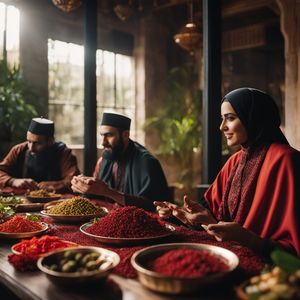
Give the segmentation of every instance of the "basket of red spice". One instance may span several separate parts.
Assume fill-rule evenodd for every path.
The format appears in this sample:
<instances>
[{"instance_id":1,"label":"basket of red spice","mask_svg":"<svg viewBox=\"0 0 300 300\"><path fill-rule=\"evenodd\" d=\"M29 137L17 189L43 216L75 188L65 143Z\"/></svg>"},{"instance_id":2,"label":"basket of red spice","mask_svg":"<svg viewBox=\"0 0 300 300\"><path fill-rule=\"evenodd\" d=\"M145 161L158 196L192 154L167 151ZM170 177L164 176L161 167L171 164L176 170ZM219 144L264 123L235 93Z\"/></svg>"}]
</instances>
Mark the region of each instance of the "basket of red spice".
<instances>
[{"instance_id":1,"label":"basket of red spice","mask_svg":"<svg viewBox=\"0 0 300 300\"><path fill-rule=\"evenodd\" d=\"M224 248L210 245L191 243L174 243L170 244L164 244L147 247L134 253L131 259L131 264L137 272L139 281L146 287L154 291L169 294L184 294L193 293L208 284L215 283L223 278L231 272L238 266L239 260L237 256L232 252Z\"/></svg>"},{"instance_id":2,"label":"basket of red spice","mask_svg":"<svg viewBox=\"0 0 300 300\"><path fill-rule=\"evenodd\" d=\"M168 224L164 224L156 217L147 212L143 209L132 206L126 206L115 210L95 223L91 222L84 224L80 227L81 232L103 243L110 244L117 244L121 245L128 244L138 244L154 242L167 238L175 231L174 227Z\"/></svg>"}]
</instances>

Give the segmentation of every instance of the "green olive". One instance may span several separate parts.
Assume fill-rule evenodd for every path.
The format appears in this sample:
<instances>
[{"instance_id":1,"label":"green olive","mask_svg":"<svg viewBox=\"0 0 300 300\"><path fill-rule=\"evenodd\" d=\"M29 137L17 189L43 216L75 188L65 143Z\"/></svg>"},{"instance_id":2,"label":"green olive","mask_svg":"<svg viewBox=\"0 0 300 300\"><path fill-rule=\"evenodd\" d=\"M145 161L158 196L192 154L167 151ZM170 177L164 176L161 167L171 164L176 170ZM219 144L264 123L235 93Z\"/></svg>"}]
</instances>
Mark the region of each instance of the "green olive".
<instances>
[{"instance_id":1,"label":"green olive","mask_svg":"<svg viewBox=\"0 0 300 300\"><path fill-rule=\"evenodd\" d=\"M59 266L56 264L54 264L48 267L50 270L56 271L59 271Z\"/></svg>"},{"instance_id":2,"label":"green olive","mask_svg":"<svg viewBox=\"0 0 300 300\"><path fill-rule=\"evenodd\" d=\"M92 270L96 270L98 268L99 264L95 261L91 261L87 262L86 266L87 270L92 271Z\"/></svg>"},{"instance_id":3,"label":"green olive","mask_svg":"<svg viewBox=\"0 0 300 300\"><path fill-rule=\"evenodd\" d=\"M76 254L77 253L73 250L67 250L66 252L65 250L63 257L66 258L70 259L74 258L74 257Z\"/></svg>"},{"instance_id":4,"label":"green olive","mask_svg":"<svg viewBox=\"0 0 300 300\"><path fill-rule=\"evenodd\" d=\"M72 260L71 260L67 262L62 266L62 272L74 272L76 270L76 266L77 266L76 262Z\"/></svg>"},{"instance_id":5,"label":"green olive","mask_svg":"<svg viewBox=\"0 0 300 300\"><path fill-rule=\"evenodd\" d=\"M84 266L91 260L93 259L91 258L90 254L86 254L86 256L85 254L81 261L81 265Z\"/></svg>"},{"instance_id":6,"label":"green olive","mask_svg":"<svg viewBox=\"0 0 300 300\"><path fill-rule=\"evenodd\" d=\"M82 258L83 256L83 253L78 252L77 254L76 252L75 259L78 263Z\"/></svg>"},{"instance_id":7,"label":"green olive","mask_svg":"<svg viewBox=\"0 0 300 300\"><path fill-rule=\"evenodd\" d=\"M99 257L100 256L99 253L95 252L94 252L90 253L90 255L92 260L97 260Z\"/></svg>"}]
</instances>

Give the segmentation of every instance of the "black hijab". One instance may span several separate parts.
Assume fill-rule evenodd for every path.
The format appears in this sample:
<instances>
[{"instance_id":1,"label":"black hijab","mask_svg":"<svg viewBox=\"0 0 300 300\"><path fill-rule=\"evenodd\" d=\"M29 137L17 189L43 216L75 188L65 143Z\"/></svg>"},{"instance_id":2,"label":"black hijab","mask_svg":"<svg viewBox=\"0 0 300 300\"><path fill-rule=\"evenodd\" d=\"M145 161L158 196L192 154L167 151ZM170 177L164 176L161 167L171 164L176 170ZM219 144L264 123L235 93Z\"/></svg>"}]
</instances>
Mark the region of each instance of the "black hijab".
<instances>
[{"instance_id":1,"label":"black hijab","mask_svg":"<svg viewBox=\"0 0 300 300\"><path fill-rule=\"evenodd\" d=\"M230 92L224 96L223 101L228 101L232 106L237 115L247 130L249 146L255 146L277 142L278 143L289 144L281 130L280 127L281 120L279 110L274 100L266 93L253 88L240 88Z\"/></svg>"}]
</instances>

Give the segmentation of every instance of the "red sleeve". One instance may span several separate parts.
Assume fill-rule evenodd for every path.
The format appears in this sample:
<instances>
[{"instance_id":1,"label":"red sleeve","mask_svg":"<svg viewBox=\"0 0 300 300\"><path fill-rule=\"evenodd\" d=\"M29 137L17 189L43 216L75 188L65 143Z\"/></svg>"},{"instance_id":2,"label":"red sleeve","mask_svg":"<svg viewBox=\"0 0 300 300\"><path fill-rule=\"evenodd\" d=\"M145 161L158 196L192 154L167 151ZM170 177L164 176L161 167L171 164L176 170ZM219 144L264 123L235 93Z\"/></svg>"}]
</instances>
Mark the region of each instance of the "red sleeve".
<instances>
[{"instance_id":1,"label":"red sleeve","mask_svg":"<svg viewBox=\"0 0 300 300\"><path fill-rule=\"evenodd\" d=\"M243 226L244 227L251 230L264 238L270 239L288 250L297 252L300 256L300 162L300 153L294 149L286 145L274 144L270 148L267 154L259 175L256 190L252 204L247 217Z\"/></svg>"},{"instance_id":2,"label":"red sleeve","mask_svg":"<svg viewBox=\"0 0 300 300\"><path fill-rule=\"evenodd\" d=\"M0 163L0 188L4 188L9 180L10 179L17 176L16 172L20 166L17 166L18 160L18 158L22 151L26 148L27 142L24 142L24 143L16 145L12 148L6 156Z\"/></svg>"}]
</instances>

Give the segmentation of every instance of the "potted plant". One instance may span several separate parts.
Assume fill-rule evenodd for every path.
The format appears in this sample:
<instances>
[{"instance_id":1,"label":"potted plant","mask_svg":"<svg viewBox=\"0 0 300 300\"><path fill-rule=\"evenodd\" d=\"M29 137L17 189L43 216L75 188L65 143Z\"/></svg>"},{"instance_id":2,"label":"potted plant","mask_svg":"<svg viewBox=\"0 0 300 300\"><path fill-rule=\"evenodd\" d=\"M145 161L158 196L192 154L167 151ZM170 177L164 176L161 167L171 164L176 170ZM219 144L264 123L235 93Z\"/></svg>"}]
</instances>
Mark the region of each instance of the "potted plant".
<instances>
[{"instance_id":1,"label":"potted plant","mask_svg":"<svg viewBox=\"0 0 300 300\"><path fill-rule=\"evenodd\" d=\"M202 128L201 124L202 112L202 104L201 93L197 86L198 77L193 65L183 65L185 66L173 68L170 72L166 84L166 93L162 100L163 108L158 111L157 115L146 120L145 129L155 128L159 134L160 143L156 151L156 155L172 157L177 164L179 170L176 183L172 183L178 187L190 189L194 184L195 172L193 172L193 160L195 153L200 151L201 145Z\"/></svg>"},{"instance_id":2,"label":"potted plant","mask_svg":"<svg viewBox=\"0 0 300 300\"><path fill-rule=\"evenodd\" d=\"M20 68L16 66L11 67L8 65L6 60L1 60L0 63L0 125L1 151L3 152L8 149L3 149L3 143L9 144L13 142L19 141L24 138L25 129L27 128L31 118L37 114L37 113L33 105L27 103L26 98L28 97L32 97L33 94L24 82L21 76Z\"/></svg>"}]
</instances>

